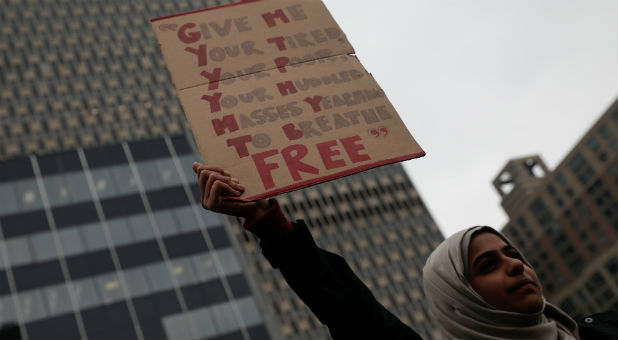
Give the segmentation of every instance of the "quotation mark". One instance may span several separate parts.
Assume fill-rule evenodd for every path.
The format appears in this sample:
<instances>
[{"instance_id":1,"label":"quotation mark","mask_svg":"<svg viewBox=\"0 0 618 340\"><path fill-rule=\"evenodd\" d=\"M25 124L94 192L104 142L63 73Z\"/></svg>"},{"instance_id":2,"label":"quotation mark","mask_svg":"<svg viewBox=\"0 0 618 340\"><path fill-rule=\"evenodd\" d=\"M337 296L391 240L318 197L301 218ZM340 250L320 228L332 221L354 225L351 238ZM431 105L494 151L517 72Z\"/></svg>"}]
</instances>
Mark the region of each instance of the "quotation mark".
<instances>
[{"instance_id":1,"label":"quotation mark","mask_svg":"<svg viewBox=\"0 0 618 340\"><path fill-rule=\"evenodd\" d=\"M160 24L159 26L159 30L164 31L176 31L178 27L178 24L172 23L168 23L170 24Z\"/></svg>"},{"instance_id":2,"label":"quotation mark","mask_svg":"<svg viewBox=\"0 0 618 340\"><path fill-rule=\"evenodd\" d=\"M368 130L368 133L376 138L382 137L386 137L389 131L388 130L386 127L378 127L380 128L375 128Z\"/></svg>"}]
</instances>

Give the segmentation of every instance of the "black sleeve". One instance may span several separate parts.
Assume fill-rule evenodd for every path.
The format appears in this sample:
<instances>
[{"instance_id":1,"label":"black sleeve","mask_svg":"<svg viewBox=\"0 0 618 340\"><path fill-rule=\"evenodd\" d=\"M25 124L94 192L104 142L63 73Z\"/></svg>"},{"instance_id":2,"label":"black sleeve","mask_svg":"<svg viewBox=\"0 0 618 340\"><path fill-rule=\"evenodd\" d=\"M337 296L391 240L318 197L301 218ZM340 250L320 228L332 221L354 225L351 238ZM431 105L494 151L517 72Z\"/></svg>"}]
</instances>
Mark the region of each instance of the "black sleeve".
<instances>
[{"instance_id":1,"label":"black sleeve","mask_svg":"<svg viewBox=\"0 0 618 340\"><path fill-rule=\"evenodd\" d=\"M595 314L577 321L579 329L579 335L582 340L605 340L603 339L613 340L618 339L618 313L614 310L604 312Z\"/></svg>"},{"instance_id":2,"label":"black sleeve","mask_svg":"<svg viewBox=\"0 0 618 340\"><path fill-rule=\"evenodd\" d=\"M274 268L279 268L289 285L320 321L328 327L333 339L422 339L418 334L404 324L377 301L371 292L353 272L342 257L318 248L304 222L300 221L293 224L295 228L276 243L263 247L263 253Z\"/></svg>"}]
</instances>

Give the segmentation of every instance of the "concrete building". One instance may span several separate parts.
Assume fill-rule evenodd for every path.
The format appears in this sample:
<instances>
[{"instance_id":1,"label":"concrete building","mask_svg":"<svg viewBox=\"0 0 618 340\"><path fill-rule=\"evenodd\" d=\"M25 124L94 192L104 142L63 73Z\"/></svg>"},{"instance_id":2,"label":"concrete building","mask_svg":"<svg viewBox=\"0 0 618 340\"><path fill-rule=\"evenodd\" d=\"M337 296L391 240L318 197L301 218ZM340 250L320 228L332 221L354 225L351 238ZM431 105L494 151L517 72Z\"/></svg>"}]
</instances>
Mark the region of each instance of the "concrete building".
<instances>
[{"instance_id":1,"label":"concrete building","mask_svg":"<svg viewBox=\"0 0 618 340\"><path fill-rule=\"evenodd\" d=\"M256 242L236 225L200 209L190 162L200 158L192 144L188 125L174 91L148 19L226 3L233 1L189 0L152 0L88 2L76 0L0 0L0 193L0 324L15 324L26 338L260 338L327 338L327 332L289 290L280 275L264 262ZM421 269L427 255L443 238L401 165L392 165L281 196L279 201L292 218L305 218L320 245L344 255L382 303L427 338L438 337L436 325L428 315L421 284Z\"/></svg>"},{"instance_id":2,"label":"concrete building","mask_svg":"<svg viewBox=\"0 0 618 340\"><path fill-rule=\"evenodd\" d=\"M618 308L618 101L615 101L553 171L549 171L539 156L525 157L509 161L496 178L493 184L502 197L502 205L510 219L502 231L519 246L535 267L549 301L560 306L569 314L576 317Z\"/></svg>"}]
</instances>

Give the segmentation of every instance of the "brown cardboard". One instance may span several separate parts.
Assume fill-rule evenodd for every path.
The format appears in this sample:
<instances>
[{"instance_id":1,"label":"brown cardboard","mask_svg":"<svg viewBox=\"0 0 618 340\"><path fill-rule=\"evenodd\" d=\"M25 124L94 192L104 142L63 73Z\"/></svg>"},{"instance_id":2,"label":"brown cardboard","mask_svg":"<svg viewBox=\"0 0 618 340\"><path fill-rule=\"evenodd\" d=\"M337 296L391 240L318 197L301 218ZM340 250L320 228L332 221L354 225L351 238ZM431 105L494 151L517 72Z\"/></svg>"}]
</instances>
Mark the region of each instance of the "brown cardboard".
<instances>
[{"instance_id":1,"label":"brown cardboard","mask_svg":"<svg viewBox=\"0 0 618 340\"><path fill-rule=\"evenodd\" d=\"M255 0L218 8L151 20L166 62L205 164L218 166L230 171L247 188L241 198L250 200L268 197L394 162L423 156L424 152L415 141L374 79L352 54L353 50L320 0ZM177 32L184 24L217 22L208 26L223 33L222 24L231 31L223 37L213 37L205 41L207 48L215 49L219 46L231 46L237 42L252 41L255 48L264 52L230 58L219 62L209 61L204 67L198 67L196 54L184 50L188 46L197 51L200 40L189 44L181 42ZM273 37L285 37L272 44L267 41ZM263 13L275 13L274 24L270 18ZM314 45L308 44L308 35L315 38ZM203 71L209 72L208 78L199 74Z\"/></svg>"}]
</instances>

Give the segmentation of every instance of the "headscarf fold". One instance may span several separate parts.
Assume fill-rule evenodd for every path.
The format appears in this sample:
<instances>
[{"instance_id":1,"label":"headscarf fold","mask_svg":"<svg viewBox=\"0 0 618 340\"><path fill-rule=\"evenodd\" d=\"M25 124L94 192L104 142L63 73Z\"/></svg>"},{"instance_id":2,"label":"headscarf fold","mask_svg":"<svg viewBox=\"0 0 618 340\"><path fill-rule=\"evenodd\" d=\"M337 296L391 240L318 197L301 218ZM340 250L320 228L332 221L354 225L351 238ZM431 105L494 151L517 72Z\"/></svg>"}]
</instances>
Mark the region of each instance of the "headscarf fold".
<instances>
[{"instance_id":1,"label":"headscarf fold","mask_svg":"<svg viewBox=\"0 0 618 340\"><path fill-rule=\"evenodd\" d=\"M578 340L577 325L569 316L557 307L549 303L543 297L543 307L538 313L526 314L499 310L488 304L470 285L466 276L470 241L475 232L480 231L492 232L502 238L508 244L516 248L504 235L489 227L477 226L458 232L447 239L435 249L429 257L423 270L423 281L425 293L429 300L430 311L442 327L445 334L449 339L553 339ZM522 259L528 266L532 267L522 254Z\"/></svg>"}]
</instances>

